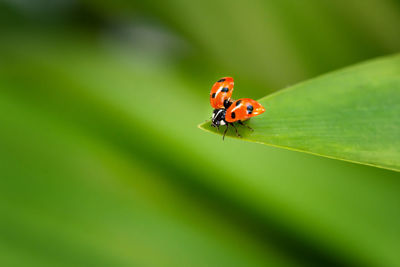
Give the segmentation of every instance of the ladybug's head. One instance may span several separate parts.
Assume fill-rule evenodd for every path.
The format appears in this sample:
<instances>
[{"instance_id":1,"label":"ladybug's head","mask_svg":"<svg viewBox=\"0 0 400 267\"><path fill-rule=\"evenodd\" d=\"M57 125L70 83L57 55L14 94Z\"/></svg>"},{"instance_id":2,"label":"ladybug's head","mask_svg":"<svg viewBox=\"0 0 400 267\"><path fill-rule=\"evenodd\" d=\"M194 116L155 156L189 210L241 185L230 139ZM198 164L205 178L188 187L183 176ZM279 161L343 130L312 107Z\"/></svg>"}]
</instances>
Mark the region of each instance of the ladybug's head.
<instances>
[{"instance_id":1,"label":"ladybug's head","mask_svg":"<svg viewBox=\"0 0 400 267\"><path fill-rule=\"evenodd\" d=\"M212 117L212 126L217 128L221 125L226 125L225 117L226 113L226 109L214 109Z\"/></svg>"}]
</instances>

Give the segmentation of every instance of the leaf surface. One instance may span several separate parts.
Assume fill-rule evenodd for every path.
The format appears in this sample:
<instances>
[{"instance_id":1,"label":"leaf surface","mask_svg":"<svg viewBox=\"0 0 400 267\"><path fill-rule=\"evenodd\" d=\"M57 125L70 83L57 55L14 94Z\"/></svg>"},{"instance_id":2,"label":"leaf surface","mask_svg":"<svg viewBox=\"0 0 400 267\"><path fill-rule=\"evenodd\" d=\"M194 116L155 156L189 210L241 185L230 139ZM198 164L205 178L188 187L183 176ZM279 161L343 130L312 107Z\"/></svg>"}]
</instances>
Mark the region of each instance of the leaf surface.
<instances>
[{"instance_id":1,"label":"leaf surface","mask_svg":"<svg viewBox=\"0 0 400 267\"><path fill-rule=\"evenodd\" d=\"M239 128L244 140L291 149L323 156L399 171L400 167L400 56L396 55L370 61L315 78L272 94L261 99L260 103L266 107L265 113L248 121L248 125L255 129L254 133L244 128ZM199 127L212 132L218 132L212 127L210 122L206 122ZM236 136L232 128L226 135L230 136Z\"/></svg>"}]
</instances>

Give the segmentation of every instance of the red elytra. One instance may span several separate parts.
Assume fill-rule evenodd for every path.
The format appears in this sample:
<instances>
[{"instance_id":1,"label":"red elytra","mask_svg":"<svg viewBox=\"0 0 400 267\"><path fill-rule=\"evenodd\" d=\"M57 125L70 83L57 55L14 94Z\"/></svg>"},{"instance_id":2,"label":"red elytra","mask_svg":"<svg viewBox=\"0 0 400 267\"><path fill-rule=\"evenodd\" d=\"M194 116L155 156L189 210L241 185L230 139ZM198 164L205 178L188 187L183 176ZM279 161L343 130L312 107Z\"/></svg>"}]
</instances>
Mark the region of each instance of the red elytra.
<instances>
[{"instance_id":1,"label":"red elytra","mask_svg":"<svg viewBox=\"0 0 400 267\"><path fill-rule=\"evenodd\" d=\"M225 106L229 101L232 95L234 84L233 78L231 77L224 77L217 81L213 86L210 93L210 102L211 106L215 109L220 109L225 107Z\"/></svg>"},{"instance_id":2,"label":"red elytra","mask_svg":"<svg viewBox=\"0 0 400 267\"><path fill-rule=\"evenodd\" d=\"M252 99L247 98L243 98L235 101L230 105L226 112L225 119L226 121L231 123L237 121L242 121L261 114L265 112L265 108L259 103L256 101Z\"/></svg>"}]
</instances>

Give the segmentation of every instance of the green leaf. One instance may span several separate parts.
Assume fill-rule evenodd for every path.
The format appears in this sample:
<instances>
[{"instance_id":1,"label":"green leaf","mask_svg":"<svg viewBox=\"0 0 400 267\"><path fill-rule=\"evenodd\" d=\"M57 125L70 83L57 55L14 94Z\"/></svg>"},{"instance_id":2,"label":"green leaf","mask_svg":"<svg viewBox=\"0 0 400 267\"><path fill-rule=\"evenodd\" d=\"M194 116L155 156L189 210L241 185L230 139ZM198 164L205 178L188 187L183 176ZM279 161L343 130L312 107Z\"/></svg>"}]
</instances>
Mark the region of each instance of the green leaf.
<instances>
[{"instance_id":1,"label":"green leaf","mask_svg":"<svg viewBox=\"0 0 400 267\"><path fill-rule=\"evenodd\" d=\"M367 62L312 79L263 98L259 101L267 108L265 113L248 121L248 125L255 129L253 133L244 127L239 129L244 140L300 151L327 157L394 170L400 172L400 55L395 55ZM217 133L210 122L200 124L200 128ZM235 131L231 128L226 135L235 137Z\"/></svg>"}]
</instances>

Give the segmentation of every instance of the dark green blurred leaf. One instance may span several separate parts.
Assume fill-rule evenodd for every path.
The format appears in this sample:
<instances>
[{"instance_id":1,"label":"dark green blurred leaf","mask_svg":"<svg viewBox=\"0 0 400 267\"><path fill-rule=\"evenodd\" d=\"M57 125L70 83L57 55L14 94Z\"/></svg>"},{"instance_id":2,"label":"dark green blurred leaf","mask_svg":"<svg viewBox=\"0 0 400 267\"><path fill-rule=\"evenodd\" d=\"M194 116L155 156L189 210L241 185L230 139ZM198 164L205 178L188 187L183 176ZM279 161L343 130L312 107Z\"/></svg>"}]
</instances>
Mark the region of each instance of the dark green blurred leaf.
<instances>
[{"instance_id":1,"label":"dark green blurred leaf","mask_svg":"<svg viewBox=\"0 0 400 267\"><path fill-rule=\"evenodd\" d=\"M249 121L249 125L257 130L253 132L246 130L242 130L243 139L269 145L281 147L328 157L400 171L400 55L398 55L365 63L313 79L302 83L261 99L260 103L266 107L266 112L260 116ZM208 122L199 126L204 129L217 132ZM235 136L235 131L229 131L228 135Z\"/></svg>"},{"instance_id":2,"label":"dark green blurred leaf","mask_svg":"<svg viewBox=\"0 0 400 267\"><path fill-rule=\"evenodd\" d=\"M302 80L369 58L398 51L400 47L400 38L398 32L398 26L400 22L400 4L391 0L370 0L362 3L358 0L347 0L331 1L309 0L305 1L289 0L272 1L256 0L241 1L219 0L188 1L180 0L157 0L137 1L123 0L116 1L98 0L83 0L96 8L101 7L102 12L112 17L118 14L126 18L135 18L137 13L142 13L163 25L167 25L190 41L194 46L194 51L199 60L191 64L200 64L200 70L205 68L211 72L209 77L230 75L242 80L240 96L245 97L246 90L257 96L265 95L266 90L270 92ZM196 80L198 72L194 75L193 66L189 66L189 75Z\"/></svg>"}]
</instances>

